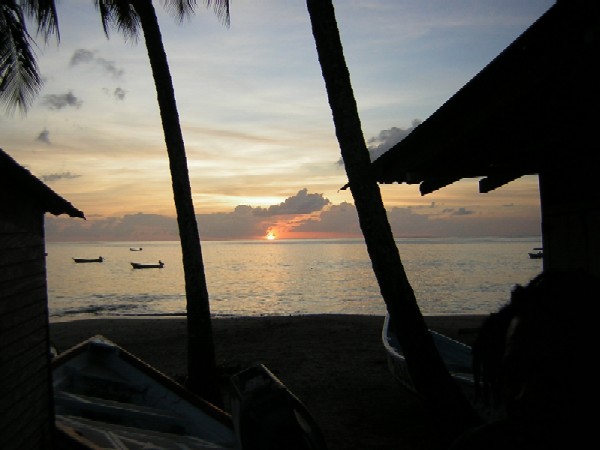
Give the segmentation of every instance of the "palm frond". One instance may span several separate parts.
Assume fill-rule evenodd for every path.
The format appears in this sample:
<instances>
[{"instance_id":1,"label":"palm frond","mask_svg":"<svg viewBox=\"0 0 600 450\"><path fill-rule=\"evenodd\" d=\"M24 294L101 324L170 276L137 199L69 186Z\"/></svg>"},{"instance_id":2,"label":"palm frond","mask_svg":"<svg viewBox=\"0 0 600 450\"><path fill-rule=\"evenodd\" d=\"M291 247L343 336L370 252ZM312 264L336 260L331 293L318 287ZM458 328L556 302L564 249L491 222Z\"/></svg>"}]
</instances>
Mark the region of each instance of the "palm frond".
<instances>
[{"instance_id":1,"label":"palm frond","mask_svg":"<svg viewBox=\"0 0 600 450\"><path fill-rule=\"evenodd\" d=\"M35 19L38 25L38 33L43 35L45 40L47 41L51 34L56 34L58 40L60 40L58 21L58 16L54 0L21 0L21 6L26 15Z\"/></svg>"},{"instance_id":2,"label":"palm frond","mask_svg":"<svg viewBox=\"0 0 600 450\"><path fill-rule=\"evenodd\" d=\"M204 0L207 7L213 5L213 9L215 13L225 26L229 27L230 23L230 4L229 0Z\"/></svg>"},{"instance_id":3,"label":"palm frond","mask_svg":"<svg viewBox=\"0 0 600 450\"><path fill-rule=\"evenodd\" d=\"M42 82L34 53L31 47L33 40L27 31L25 18L20 5L13 1L3 1L0 5L0 101L4 106L9 114L18 108L25 113L41 89Z\"/></svg>"},{"instance_id":4,"label":"palm frond","mask_svg":"<svg viewBox=\"0 0 600 450\"><path fill-rule=\"evenodd\" d=\"M196 0L162 0L163 6L166 10L172 12L181 22L185 18L193 14L197 4ZM208 9L212 6L215 13L221 22L228 26L230 23L230 15L229 0L202 0Z\"/></svg>"},{"instance_id":5,"label":"palm frond","mask_svg":"<svg viewBox=\"0 0 600 450\"><path fill-rule=\"evenodd\" d=\"M133 2L126 0L95 0L95 7L99 10L104 31L108 38L110 29L115 29L124 35L126 39L136 40L138 36L140 27L140 21L139 16L135 9Z\"/></svg>"}]
</instances>

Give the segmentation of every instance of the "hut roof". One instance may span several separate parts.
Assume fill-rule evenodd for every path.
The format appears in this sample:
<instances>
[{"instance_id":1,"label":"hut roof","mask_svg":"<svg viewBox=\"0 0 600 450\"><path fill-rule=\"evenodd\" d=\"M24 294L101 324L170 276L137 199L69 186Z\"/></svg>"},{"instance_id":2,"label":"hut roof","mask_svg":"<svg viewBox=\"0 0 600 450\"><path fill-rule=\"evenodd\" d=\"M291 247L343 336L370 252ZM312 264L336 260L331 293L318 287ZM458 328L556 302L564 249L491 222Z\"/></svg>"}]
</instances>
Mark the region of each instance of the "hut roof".
<instances>
[{"instance_id":1,"label":"hut roof","mask_svg":"<svg viewBox=\"0 0 600 450\"><path fill-rule=\"evenodd\" d=\"M45 184L33 175L25 168L20 165L11 157L0 148L0 189L5 190L13 190L17 191L23 195L31 198L38 204L44 212L48 212L55 215L66 214L72 217L85 218L84 213L76 208L66 200L57 194Z\"/></svg>"},{"instance_id":2,"label":"hut roof","mask_svg":"<svg viewBox=\"0 0 600 450\"><path fill-rule=\"evenodd\" d=\"M596 120L595 111L600 99L600 76L597 61L600 50L600 2L593 0L560 0L443 105L404 139L371 164L376 178L381 183L419 183L422 195L464 178L484 177L480 182L480 192L486 192L524 175L557 169L573 172L590 164L590 160L597 151Z\"/></svg>"}]
</instances>

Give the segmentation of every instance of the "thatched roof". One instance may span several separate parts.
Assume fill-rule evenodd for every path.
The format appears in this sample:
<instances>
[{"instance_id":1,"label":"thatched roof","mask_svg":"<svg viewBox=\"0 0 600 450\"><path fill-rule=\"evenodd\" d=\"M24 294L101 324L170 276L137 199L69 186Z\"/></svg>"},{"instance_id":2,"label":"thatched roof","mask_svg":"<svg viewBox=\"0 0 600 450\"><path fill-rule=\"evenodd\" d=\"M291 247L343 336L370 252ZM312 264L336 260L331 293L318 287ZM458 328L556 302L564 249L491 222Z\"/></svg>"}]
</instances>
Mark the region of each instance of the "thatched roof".
<instances>
[{"instance_id":1,"label":"thatched roof","mask_svg":"<svg viewBox=\"0 0 600 450\"><path fill-rule=\"evenodd\" d=\"M372 164L376 179L382 183L419 183L422 195L464 178L486 177L480 181L480 192L486 192L524 175L553 170L576 171L589 165L597 150L597 109L600 102L600 73L597 61L600 54L600 2L589 0L559 0L538 20L433 114L404 139Z\"/></svg>"},{"instance_id":2,"label":"thatched roof","mask_svg":"<svg viewBox=\"0 0 600 450\"><path fill-rule=\"evenodd\" d=\"M16 192L21 196L30 198L32 202L38 205L43 212L48 212L55 215L66 214L72 217L85 218L83 212L77 209L70 203L55 192L18 163L0 148L0 190Z\"/></svg>"}]
</instances>

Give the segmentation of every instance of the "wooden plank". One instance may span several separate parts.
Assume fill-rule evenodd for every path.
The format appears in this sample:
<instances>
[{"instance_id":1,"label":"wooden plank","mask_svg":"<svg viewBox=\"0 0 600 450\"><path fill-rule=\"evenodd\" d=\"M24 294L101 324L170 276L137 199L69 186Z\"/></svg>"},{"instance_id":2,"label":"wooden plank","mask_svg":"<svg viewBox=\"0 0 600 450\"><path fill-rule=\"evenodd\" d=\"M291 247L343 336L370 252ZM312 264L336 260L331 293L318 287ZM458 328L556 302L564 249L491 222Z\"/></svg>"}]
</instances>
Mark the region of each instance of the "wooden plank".
<instances>
[{"instance_id":1,"label":"wooden plank","mask_svg":"<svg viewBox=\"0 0 600 450\"><path fill-rule=\"evenodd\" d=\"M39 276L44 271L44 279L45 277L45 264L38 259L25 261L3 266L0 264L0 284L3 283L8 282L12 283L12 280L21 278L25 278L32 275Z\"/></svg>"},{"instance_id":2,"label":"wooden plank","mask_svg":"<svg viewBox=\"0 0 600 450\"><path fill-rule=\"evenodd\" d=\"M11 435L5 437L6 441L4 442L0 441L1 449L6 450L38 449L41 450L53 448L51 442L45 442L43 436L44 432L39 429L33 429L30 427L24 430L13 430Z\"/></svg>"},{"instance_id":3,"label":"wooden plank","mask_svg":"<svg viewBox=\"0 0 600 450\"><path fill-rule=\"evenodd\" d=\"M4 347L16 345L26 339L29 335L37 333L45 333L48 326L48 319L46 314L39 314L29 318L15 327L5 330L4 328L0 329L0 353Z\"/></svg>"},{"instance_id":4,"label":"wooden plank","mask_svg":"<svg viewBox=\"0 0 600 450\"><path fill-rule=\"evenodd\" d=\"M32 442L40 442L49 438L48 433L52 425L50 394L48 390L36 390L36 395L33 395L25 401L15 404L9 415L3 415L0 424L0 435L6 437L6 449L10 446L14 448L31 448Z\"/></svg>"},{"instance_id":5,"label":"wooden plank","mask_svg":"<svg viewBox=\"0 0 600 450\"><path fill-rule=\"evenodd\" d=\"M38 374L7 393L7 397L2 399L2 403L0 411L0 429L7 429L19 422L19 418L29 410L34 409L38 404L42 403L42 409L47 409L52 410L53 405L50 399L52 394L51 380L45 367L44 370L40 370Z\"/></svg>"},{"instance_id":6,"label":"wooden plank","mask_svg":"<svg viewBox=\"0 0 600 450\"><path fill-rule=\"evenodd\" d=\"M51 378L50 373L49 360L44 361L47 355L40 355L38 354L21 369L25 372L21 375L13 371L12 376L3 380L6 385L0 391L3 395L0 399L0 423L5 423L6 417L16 415L21 408L27 408L33 397L51 395Z\"/></svg>"},{"instance_id":7,"label":"wooden plank","mask_svg":"<svg viewBox=\"0 0 600 450\"><path fill-rule=\"evenodd\" d=\"M25 346L14 347L11 352L3 351L0 357L0 363L3 368L0 374L0 380L3 384L0 389L8 389L12 386L17 386L20 380L26 380L30 374L37 374L39 368L49 364L49 348L47 340L44 337L35 342L30 342ZM12 376L15 380L11 381Z\"/></svg>"},{"instance_id":8,"label":"wooden plank","mask_svg":"<svg viewBox=\"0 0 600 450\"><path fill-rule=\"evenodd\" d=\"M6 282L0 283L0 302L5 303L30 303L27 301L19 301L19 298L30 298L37 295L40 290L44 291L41 297L46 298L46 279L43 273L39 273L37 274L32 274L29 276L21 278L17 278ZM2 314L2 310L0 310L0 314Z\"/></svg>"},{"instance_id":9,"label":"wooden plank","mask_svg":"<svg viewBox=\"0 0 600 450\"><path fill-rule=\"evenodd\" d=\"M43 221L44 213L40 210L33 210L30 208L23 207L18 204L6 205L6 200L3 195L3 202L0 202L4 207L0 207L0 234L23 231L38 235L43 237ZM10 205L10 209L6 207Z\"/></svg>"},{"instance_id":10,"label":"wooden plank","mask_svg":"<svg viewBox=\"0 0 600 450\"><path fill-rule=\"evenodd\" d=\"M0 253L0 266L7 266L28 261L36 261L43 267L45 267L45 260L42 247L38 245L25 246L3 249Z\"/></svg>"},{"instance_id":11,"label":"wooden plank","mask_svg":"<svg viewBox=\"0 0 600 450\"><path fill-rule=\"evenodd\" d=\"M47 296L45 288L38 287L28 291L24 291L15 296L5 297L0 302L0 329L4 330L8 330L15 326L17 326L35 316L42 314L47 314Z\"/></svg>"},{"instance_id":12,"label":"wooden plank","mask_svg":"<svg viewBox=\"0 0 600 450\"><path fill-rule=\"evenodd\" d=\"M36 328L31 328L32 332L22 336L16 341L10 344L2 343L0 349L0 363L4 364L22 354L28 350L42 344L47 348L49 344L48 345L47 325L40 319L31 322L39 326ZM11 335L12 333L3 332L2 335L8 339L13 339L16 337ZM14 334L19 333L15 329Z\"/></svg>"},{"instance_id":13,"label":"wooden plank","mask_svg":"<svg viewBox=\"0 0 600 450\"><path fill-rule=\"evenodd\" d=\"M6 233L0 233L0 249L19 248L25 246L45 246L45 241L43 235L23 230L15 230L14 232Z\"/></svg>"},{"instance_id":14,"label":"wooden plank","mask_svg":"<svg viewBox=\"0 0 600 450\"><path fill-rule=\"evenodd\" d=\"M47 326L44 317L36 317L26 324L29 332L25 337L19 340L18 333L16 329L12 332L4 332L3 335L7 340L6 344L3 342L0 348L0 364L10 364L11 359L16 357L23 353L29 347L36 344L42 340L44 341L47 352L49 348L49 339L47 335ZM0 372L0 380L6 372L6 368L4 366L2 372Z\"/></svg>"},{"instance_id":15,"label":"wooden plank","mask_svg":"<svg viewBox=\"0 0 600 450\"><path fill-rule=\"evenodd\" d=\"M27 379L20 380L20 383L14 383L9 391L7 389L6 396L0 399L0 424L4 424L8 422L7 416L17 416L22 404L26 407L27 403L40 396L50 395L50 389L51 381L47 366L44 366L34 373L29 374Z\"/></svg>"}]
</instances>

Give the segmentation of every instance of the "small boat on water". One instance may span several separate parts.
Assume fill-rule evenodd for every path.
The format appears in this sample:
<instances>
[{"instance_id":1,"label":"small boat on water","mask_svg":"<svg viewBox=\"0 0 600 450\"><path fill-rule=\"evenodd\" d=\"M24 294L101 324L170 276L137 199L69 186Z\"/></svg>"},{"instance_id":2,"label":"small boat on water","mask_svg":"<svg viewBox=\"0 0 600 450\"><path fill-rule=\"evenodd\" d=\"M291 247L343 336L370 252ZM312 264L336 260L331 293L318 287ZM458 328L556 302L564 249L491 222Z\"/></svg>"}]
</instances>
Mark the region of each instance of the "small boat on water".
<instances>
[{"instance_id":1,"label":"small boat on water","mask_svg":"<svg viewBox=\"0 0 600 450\"><path fill-rule=\"evenodd\" d=\"M96 336L55 357L52 362L56 427L65 435L91 445L91 448L116 449L166 448L189 449L240 449L232 418L228 414L197 396L136 357L102 336Z\"/></svg>"},{"instance_id":2,"label":"small boat on water","mask_svg":"<svg viewBox=\"0 0 600 450\"><path fill-rule=\"evenodd\" d=\"M129 250L132 251L141 251L144 249L141 247L130 247Z\"/></svg>"},{"instance_id":3,"label":"small boat on water","mask_svg":"<svg viewBox=\"0 0 600 450\"><path fill-rule=\"evenodd\" d=\"M77 258L73 257L72 259L73 259L75 263L102 263L104 260L105 259L101 256L97 257L99 258Z\"/></svg>"},{"instance_id":4,"label":"small boat on water","mask_svg":"<svg viewBox=\"0 0 600 450\"><path fill-rule=\"evenodd\" d=\"M543 258L543 248L536 247L536 248L532 249L535 251L533 252L529 252L528 254L531 260L532 259L539 259Z\"/></svg>"},{"instance_id":5,"label":"small boat on water","mask_svg":"<svg viewBox=\"0 0 600 450\"><path fill-rule=\"evenodd\" d=\"M160 260L159 259L158 263L141 263L131 262L130 264L132 265L133 269L137 269L158 268L162 268L164 267L164 263Z\"/></svg>"}]
</instances>

